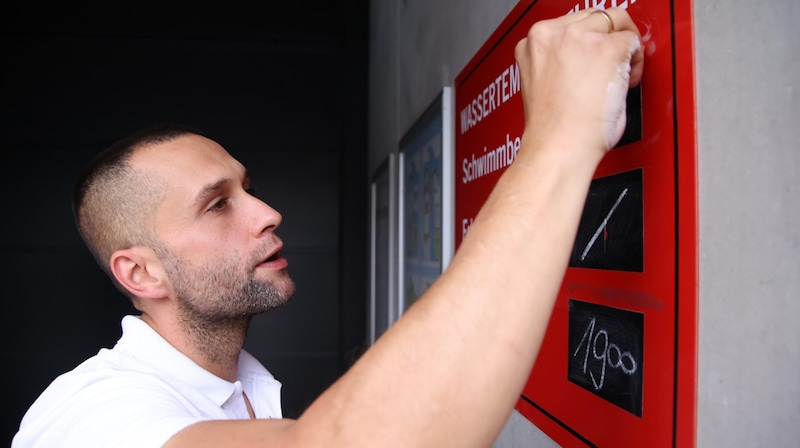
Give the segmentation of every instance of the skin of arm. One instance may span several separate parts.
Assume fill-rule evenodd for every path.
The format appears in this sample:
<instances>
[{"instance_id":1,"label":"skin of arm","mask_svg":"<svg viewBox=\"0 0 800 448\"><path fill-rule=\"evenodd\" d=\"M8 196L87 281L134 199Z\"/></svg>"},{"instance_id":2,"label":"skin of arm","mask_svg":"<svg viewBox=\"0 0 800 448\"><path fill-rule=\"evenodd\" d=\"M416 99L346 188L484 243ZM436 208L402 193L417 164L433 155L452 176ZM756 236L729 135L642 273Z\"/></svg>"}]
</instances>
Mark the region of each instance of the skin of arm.
<instances>
[{"instance_id":1,"label":"skin of arm","mask_svg":"<svg viewBox=\"0 0 800 448\"><path fill-rule=\"evenodd\" d=\"M350 370L327 390L296 420L215 421L195 424L178 433L165 446L398 447L490 447L510 415L534 363L564 275L588 188L597 165L621 136L625 123L625 93L641 79L643 60L639 32L625 10L609 9L617 31L609 33L605 18L588 10L537 23L517 46L515 55L520 68L526 120L521 149L514 163L507 168L483 206L447 270L411 308L353 365Z\"/></svg>"}]
</instances>

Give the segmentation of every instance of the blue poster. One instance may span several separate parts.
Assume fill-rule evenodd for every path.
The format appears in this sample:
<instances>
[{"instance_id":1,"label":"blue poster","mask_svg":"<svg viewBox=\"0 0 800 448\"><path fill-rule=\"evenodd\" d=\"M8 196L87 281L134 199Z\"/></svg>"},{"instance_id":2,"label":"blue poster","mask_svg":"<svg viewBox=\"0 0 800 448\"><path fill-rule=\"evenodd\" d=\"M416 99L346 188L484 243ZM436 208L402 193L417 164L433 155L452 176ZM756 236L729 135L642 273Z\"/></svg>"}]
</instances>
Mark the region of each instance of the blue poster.
<instances>
[{"instance_id":1,"label":"blue poster","mask_svg":"<svg viewBox=\"0 0 800 448\"><path fill-rule=\"evenodd\" d=\"M442 118L440 113L403 148L402 184L403 188L401 202L403 209L403 257L402 298L407 309L432 283L441 274L442 263Z\"/></svg>"}]
</instances>

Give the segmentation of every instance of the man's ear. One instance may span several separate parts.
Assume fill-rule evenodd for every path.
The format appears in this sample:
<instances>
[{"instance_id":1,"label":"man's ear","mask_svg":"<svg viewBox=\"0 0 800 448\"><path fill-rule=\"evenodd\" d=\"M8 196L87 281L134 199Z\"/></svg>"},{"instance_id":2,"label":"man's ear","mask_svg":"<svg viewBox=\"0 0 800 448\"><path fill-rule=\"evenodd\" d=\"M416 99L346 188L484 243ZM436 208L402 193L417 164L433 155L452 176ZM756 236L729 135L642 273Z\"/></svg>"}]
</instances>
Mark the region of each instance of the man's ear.
<instances>
[{"instance_id":1,"label":"man's ear","mask_svg":"<svg viewBox=\"0 0 800 448\"><path fill-rule=\"evenodd\" d=\"M136 297L154 299L169 297L169 287L163 267L159 259L151 249L139 246L120 250L113 253L110 260L110 267L113 274L119 284Z\"/></svg>"}]
</instances>

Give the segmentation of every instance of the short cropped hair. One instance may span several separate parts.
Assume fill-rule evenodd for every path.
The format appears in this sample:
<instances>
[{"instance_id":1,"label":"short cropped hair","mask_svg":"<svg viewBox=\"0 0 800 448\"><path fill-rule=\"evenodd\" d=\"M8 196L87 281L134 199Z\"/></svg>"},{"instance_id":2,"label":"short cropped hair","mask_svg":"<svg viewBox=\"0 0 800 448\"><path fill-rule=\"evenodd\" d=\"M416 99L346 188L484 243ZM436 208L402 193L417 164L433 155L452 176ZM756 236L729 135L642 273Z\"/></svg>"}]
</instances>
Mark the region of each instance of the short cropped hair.
<instances>
[{"instance_id":1,"label":"short cropped hair","mask_svg":"<svg viewBox=\"0 0 800 448\"><path fill-rule=\"evenodd\" d=\"M180 124L165 124L147 128L123 138L100 153L92 160L75 185L72 204L74 217L79 233L97 262L118 289L130 297L129 293L117 282L110 268L110 258L115 251L136 246L147 246L156 248L160 244L153 231L153 213L164 198L164 182L144 172L133 169L130 164L131 157L140 149L173 140L186 135L203 135L199 130Z\"/></svg>"}]
</instances>

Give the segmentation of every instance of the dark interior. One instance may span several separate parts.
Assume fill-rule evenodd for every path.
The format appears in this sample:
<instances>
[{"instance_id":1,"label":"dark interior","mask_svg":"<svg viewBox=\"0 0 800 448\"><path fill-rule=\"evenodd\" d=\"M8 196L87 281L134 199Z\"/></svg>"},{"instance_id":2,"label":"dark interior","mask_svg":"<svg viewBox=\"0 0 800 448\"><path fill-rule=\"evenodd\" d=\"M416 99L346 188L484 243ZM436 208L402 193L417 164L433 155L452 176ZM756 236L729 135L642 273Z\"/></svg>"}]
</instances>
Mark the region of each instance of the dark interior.
<instances>
[{"instance_id":1,"label":"dark interior","mask_svg":"<svg viewBox=\"0 0 800 448\"><path fill-rule=\"evenodd\" d=\"M297 295L283 308L254 319L246 346L284 385L284 415L294 417L350 366L366 345L367 248L367 66L368 4L367 0L311 1L299 2L110 2L84 5L64 2L10 2L0 12L0 47L3 56L0 98L0 176L7 205L0 221L0 274L6 306L0 329L5 346L3 356L11 406L2 422L2 438L9 443L25 410L52 378L118 340L120 317L135 310L98 268L75 229L70 206L71 186L92 155L128 133L158 122L181 122L197 127L219 142L250 169L261 197L284 215L279 234L287 245L284 252L297 285Z\"/></svg>"}]
</instances>

